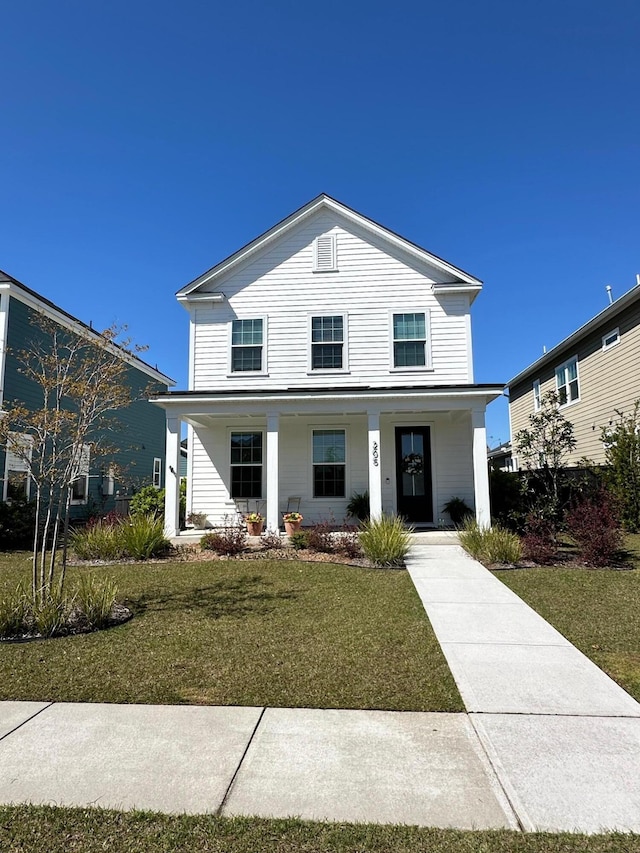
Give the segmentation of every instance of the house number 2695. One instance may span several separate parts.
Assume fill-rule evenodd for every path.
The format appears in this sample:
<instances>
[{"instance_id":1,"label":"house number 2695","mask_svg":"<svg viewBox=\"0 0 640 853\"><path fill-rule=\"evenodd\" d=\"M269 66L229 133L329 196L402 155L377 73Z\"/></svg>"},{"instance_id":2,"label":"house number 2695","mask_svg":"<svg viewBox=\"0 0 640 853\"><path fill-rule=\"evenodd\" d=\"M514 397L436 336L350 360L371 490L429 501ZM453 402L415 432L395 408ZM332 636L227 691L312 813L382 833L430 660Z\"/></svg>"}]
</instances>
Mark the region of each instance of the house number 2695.
<instances>
[{"instance_id":1,"label":"house number 2695","mask_svg":"<svg viewBox=\"0 0 640 853\"><path fill-rule=\"evenodd\" d=\"M373 441L372 448L372 459L374 467L378 467L379 463L379 458L378 443Z\"/></svg>"}]
</instances>

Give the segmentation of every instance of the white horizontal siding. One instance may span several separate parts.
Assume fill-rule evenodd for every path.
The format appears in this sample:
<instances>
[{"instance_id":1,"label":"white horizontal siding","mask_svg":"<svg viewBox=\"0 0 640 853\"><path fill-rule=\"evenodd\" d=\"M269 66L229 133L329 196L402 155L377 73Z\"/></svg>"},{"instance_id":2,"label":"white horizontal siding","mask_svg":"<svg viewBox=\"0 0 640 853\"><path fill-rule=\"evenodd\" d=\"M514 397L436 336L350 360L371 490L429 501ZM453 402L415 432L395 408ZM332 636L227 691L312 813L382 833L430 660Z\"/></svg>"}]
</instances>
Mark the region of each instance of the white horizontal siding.
<instances>
[{"instance_id":1,"label":"white horizontal siding","mask_svg":"<svg viewBox=\"0 0 640 853\"><path fill-rule=\"evenodd\" d=\"M465 295L447 295L437 299L431 291L431 284L443 276L435 270L406 263L354 230L348 230L324 212L251 262L231 271L216 287L226 295L226 302L192 308L195 325L194 390L249 387L253 389L326 385L402 385L410 383L441 384L469 382L468 370L466 317L469 302ZM429 311L431 324L432 371L393 372L390 368L390 312ZM349 373L308 374L308 315L331 312L348 314L348 351ZM235 317L246 318L268 315L268 376L229 376L229 324ZM338 272L313 273L313 242L316 236L330 231L336 235Z\"/></svg>"}]
</instances>

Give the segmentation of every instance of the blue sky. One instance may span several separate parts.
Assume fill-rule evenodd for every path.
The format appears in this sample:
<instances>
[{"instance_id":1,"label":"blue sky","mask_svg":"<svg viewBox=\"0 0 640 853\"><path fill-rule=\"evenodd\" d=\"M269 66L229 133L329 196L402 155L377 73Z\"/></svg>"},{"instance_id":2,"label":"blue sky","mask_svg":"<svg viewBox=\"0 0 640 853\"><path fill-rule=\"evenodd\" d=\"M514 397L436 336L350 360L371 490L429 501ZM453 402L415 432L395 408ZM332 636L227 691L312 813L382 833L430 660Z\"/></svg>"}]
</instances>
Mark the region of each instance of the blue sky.
<instances>
[{"instance_id":1,"label":"blue sky","mask_svg":"<svg viewBox=\"0 0 640 853\"><path fill-rule=\"evenodd\" d=\"M403 2L328 0L319 5L290 0L219 2L28 0L3 6L3 72L0 87L0 267L94 326L127 323L136 341L150 345L146 358L186 387L188 341L186 312L174 301L175 290L323 191L484 280L486 286L473 307L476 382L503 382L606 306L606 283L618 297L632 286L640 269L640 110L640 4L635 0L582 0ZM507 406L499 400L487 410L489 443L508 439Z\"/></svg>"}]
</instances>

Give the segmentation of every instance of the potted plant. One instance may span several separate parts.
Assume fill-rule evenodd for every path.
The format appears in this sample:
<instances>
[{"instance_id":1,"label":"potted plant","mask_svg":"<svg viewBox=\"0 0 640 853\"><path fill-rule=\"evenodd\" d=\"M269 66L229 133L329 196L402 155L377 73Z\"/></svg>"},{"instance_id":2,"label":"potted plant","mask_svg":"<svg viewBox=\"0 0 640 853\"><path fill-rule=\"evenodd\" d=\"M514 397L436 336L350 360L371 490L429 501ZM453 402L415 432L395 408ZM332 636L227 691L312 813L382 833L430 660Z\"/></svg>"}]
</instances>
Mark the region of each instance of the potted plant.
<instances>
[{"instance_id":1,"label":"potted plant","mask_svg":"<svg viewBox=\"0 0 640 853\"><path fill-rule=\"evenodd\" d=\"M247 527L248 534L251 536L260 536L262 532L264 521L263 516L258 512L253 512L245 515L245 520Z\"/></svg>"},{"instance_id":2,"label":"potted plant","mask_svg":"<svg viewBox=\"0 0 640 853\"><path fill-rule=\"evenodd\" d=\"M284 513L283 518L286 534L290 536L300 529L304 517L298 512L294 511L290 512Z\"/></svg>"},{"instance_id":3,"label":"potted plant","mask_svg":"<svg viewBox=\"0 0 640 853\"><path fill-rule=\"evenodd\" d=\"M206 527L207 517L206 513L196 512L191 512L187 517L186 521L188 525L190 525L197 529L203 529Z\"/></svg>"}]
</instances>

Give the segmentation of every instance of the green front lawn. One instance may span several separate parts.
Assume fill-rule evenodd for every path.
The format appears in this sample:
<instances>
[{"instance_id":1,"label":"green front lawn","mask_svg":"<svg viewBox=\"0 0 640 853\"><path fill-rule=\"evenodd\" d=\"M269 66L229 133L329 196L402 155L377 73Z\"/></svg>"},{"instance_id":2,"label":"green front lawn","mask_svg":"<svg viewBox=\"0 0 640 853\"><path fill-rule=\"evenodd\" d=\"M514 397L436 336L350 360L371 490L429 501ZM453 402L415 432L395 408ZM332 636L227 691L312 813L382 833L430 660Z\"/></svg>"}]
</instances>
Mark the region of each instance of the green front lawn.
<instances>
[{"instance_id":1,"label":"green front lawn","mask_svg":"<svg viewBox=\"0 0 640 853\"><path fill-rule=\"evenodd\" d=\"M168 853L175 850L184 853L255 853L259 851L278 851L282 853L639 853L640 835L586 835L562 833L542 833L522 834L510 831L465 831L396 826L304 822L297 820L271 820L255 818L221 818L210 816L174 816L137 812L120 813L95 809L79 809L21 806L17 807L0 807L0 849L5 853L106 853Z\"/></svg>"},{"instance_id":2,"label":"green front lawn","mask_svg":"<svg viewBox=\"0 0 640 853\"><path fill-rule=\"evenodd\" d=\"M405 571L359 568L335 564L259 560L134 564L93 569L116 578L120 595L136 614L128 624L89 635L0 645L0 700L80 701L126 703L203 704L438 711L461 711L465 708L409 576ZM0 555L0 583L12 589L28 572L28 554ZM70 581L79 572L85 568L70 570Z\"/></svg>"},{"instance_id":3,"label":"green front lawn","mask_svg":"<svg viewBox=\"0 0 640 853\"><path fill-rule=\"evenodd\" d=\"M550 567L496 572L496 576L508 586L640 702L640 535L627 537L626 545L632 570Z\"/></svg>"}]
</instances>

